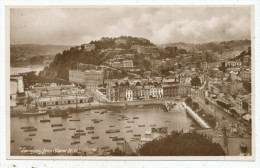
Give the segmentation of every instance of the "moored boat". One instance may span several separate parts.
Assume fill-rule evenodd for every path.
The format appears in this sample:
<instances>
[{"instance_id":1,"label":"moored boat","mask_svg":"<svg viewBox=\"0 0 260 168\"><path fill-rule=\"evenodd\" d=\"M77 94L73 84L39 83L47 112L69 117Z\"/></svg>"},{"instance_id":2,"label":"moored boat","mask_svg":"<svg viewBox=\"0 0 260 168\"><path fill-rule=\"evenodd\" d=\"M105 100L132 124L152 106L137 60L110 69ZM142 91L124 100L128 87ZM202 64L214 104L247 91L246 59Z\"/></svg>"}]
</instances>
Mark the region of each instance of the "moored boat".
<instances>
[{"instance_id":1,"label":"moored boat","mask_svg":"<svg viewBox=\"0 0 260 168\"><path fill-rule=\"evenodd\" d=\"M76 130L76 132L84 132L84 130L82 130L78 129L80 130Z\"/></svg>"},{"instance_id":2,"label":"moored boat","mask_svg":"<svg viewBox=\"0 0 260 168\"><path fill-rule=\"evenodd\" d=\"M31 129L35 127L32 126L23 126L25 127L21 127L21 129Z\"/></svg>"},{"instance_id":3,"label":"moored boat","mask_svg":"<svg viewBox=\"0 0 260 168\"><path fill-rule=\"evenodd\" d=\"M109 138L116 138L118 137L114 135L110 135Z\"/></svg>"},{"instance_id":4,"label":"moored boat","mask_svg":"<svg viewBox=\"0 0 260 168\"><path fill-rule=\"evenodd\" d=\"M64 117L64 118L68 117L68 113L52 113L48 115L50 116L48 117Z\"/></svg>"},{"instance_id":5,"label":"moored boat","mask_svg":"<svg viewBox=\"0 0 260 168\"><path fill-rule=\"evenodd\" d=\"M138 125L138 127L145 127L145 125Z\"/></svg>"},{"instance_id":6,"label":"moored boat","mask_svg":"<svg viewBox=\"0 0 260 168\"><path fill-rule=\"evenodd\" d=\"M96 142L92 141L86 141L87 144L94 144Z\"/></svg>"},{"instance_id":7,"label":"moored boat","mask_svg":"<svg viewBox=\"0 0 260 168\"><path fill-rule=\"evenodd\" d=\"M115 127L115 125L111 125L108 127Z\"/></svg>"},{"instance_id":8,"label":"moored boat","mask_svg":"<svg viewBox=\"0 0 260 168\"><path fill-rule=\"evenodd\" d=\"M68 121L80 121L80 119L71 119Z\"/></svg>"},{"instance_id":9,"label":"moored boat","mask_svg":"<svg viewBox=\"0 0 260 168\"><path fill-rule=\"evenodd\" d=\"M33 128L29 129L25 129L24 132L26 132L37 131L37 128Z\"/></svg>"},{"instance_id":10,"label":"moored boat","mask_svg":"<svg viewBox=\"0 0 260 168\"><path fill-rule=\"evenodd\" d=\"M51 124L51 127L56 127L63 126L63 124Z\"/></svg>"},{"instance_id":11,"label":"moored boat","mask_svg":"<svg viewBox=\"0 0 260 168\"><path fill-rule=\"evenodd\" d=\"M39 121L42 123L43 122L50 122L50 120L48 119L44 119Z\"/></svg>"},{"instance_id":12,"label":"moored boat","mask_svg":"<svg viewBox=\"0 0 260 168\"><path fill-rule=\"evenodd\" d=\"M106 130L106 133L116 133L121 131L118 129L109 129L111 130Z\"/></svg>"},{"instance_id":13,"label":"moored boat","mask_svg":"<svg viewBox=\"0 0 260 168\"><path fill-rule=\"evenodd\" d=\"M133 120L129 120L129 121L126 122L128 123L134 123L134 121Z\"/></svg>"},{"instance_id":14,"label":"moored boat","mask_svg":"<svg viewBox=\"0 0 260 168\"><path fill-rule=\"evenodd\" d=\"M73 136L70 137L74 139L79 139L81 137L77 135L73 135Z\"/></svg>"},{"instance_id":15,"label":"moored boat","mask_svg":"<svg viewBox=\"0 0 260 168\"><path fill-rule=\"evenodd\" d=\"M94 127L90 126L92 127L86 127L86 130L94 130Z\"/></svg>"},{"instance_id":16,"label":"moored boat","mask_svg":"<svg viewBox=\"0 0 260 168\"><path fill-rule=\"evenodd\" d=\"M49 139L42 139L43 142L51 142L51 140Z\"/></svg>"},{"instance_id":17,"label":"moored boat","mask_svg":"<svg viewBox=\"0 0 260 168\"><path fill-rule=\"evenodd\" d=\"M30 146L25 145L18 147L21 149L30 150L34 149L34 146Z\"/></svg>"},{"instance_id":18,"label":"moored boat","mask_svg":"<svg viewBox=\"0 0 260 168\"><path fill-rule=\"evenodd\" d=\"M133 119L139 119L139 117L133 117Z\"/></svg>"},{"instance_id":19,"label":"moored boat","mask_svg":"<svg viewBox=\"0 0 260 168\"><path fill-rule=\"evenodd\" d=\"M23 140L28 141L32 141L32 138L26 138Z\"/></svg>"},{"instance_id":20,"label":"moored boat","mask_svg":"<svg viewBox=\"0 0 260 168\"><path fill-rule=\"evenodd\" d=\"M34 116L43 115L47 113L47 111L39 111L37 112L26 112L21 114L21 117L32 116Z\"/></svg>"},{"instance_id":21,"label":"moored boat","mask_svg":"<svg viewBox=\"0 0 260 168\"><path fill-rule=\"evenodd\" d=\"M37 134L29 134L29 136L35 136Z\"/></svg>"},{"instance_id":22,"label":"moored boat","mask_svg":"<svg viewBox=\"0 0 260 168\"><path fill-rule=\"evenodd\" d=\"M126 134L127 133L133 132L133 130L126 130Z\"/></svg>"},{"instance_id":23,"label":"moored boat","mask_svg":"<svg viewBox=\"0 0 260 168\"><path fill-rule=\"evenodd\" d=\"M83 136L81 135L86 135L86 133L82 132L77 132L73 135Z\"/></svg>"},{"instance_id":24,"label":"moored boat","mask_svg":"<svg viewBox=\"0 0 260 168\"><path fill-rule=\"evenodd\" d=\"M66 129L64 128L56 128L58 129L53 129L54 133L56 131L64 131Z\"/></svg>"},{"instance_id":25,"label":"moored boat","mask_svg":"<svg viewBox=\"0 0 260 168\"><path fill-rule=\"evenodd\" d=\"M71 145L79 144L81 142L79 141L75 141L71 142Z\"/></svg>"},{"instance_id":26,"label":"moored boat","mask_svg":"<svg viewBox=\"0 0 260 168\"><path fill-rule=\"evenodd\" d=\"M69 130L76 130L76 128L69 128Z\"/></svg>"},{"instance_id":27,"label":"moored boat","mask_svg":"<svg viewBox=\"0 0 260 168\"><path fill-rule=\"evenodd\" d=\"M88 131L88 134L94 134L94 131Z\"/></svg>"},{"instance_id":28,"label":"moored boat","mask_svg":"<svg viewBox=\"0 0 260 168\"><path fill-rule=\"evenodd\" d=\"M120 138L116 137L117 138L113 138L112 141L120 141L124 140L124 138Z\"/></svg>"},{"instance_id":29,"label":"moored boat","mask_svg":"<svg viewBox=\"0 0 260 168\"><path fill-rule=\"evenodd\" d=\"M91 139L99 139L99 136L92 136Z\"/></svg>"}]
</instances>

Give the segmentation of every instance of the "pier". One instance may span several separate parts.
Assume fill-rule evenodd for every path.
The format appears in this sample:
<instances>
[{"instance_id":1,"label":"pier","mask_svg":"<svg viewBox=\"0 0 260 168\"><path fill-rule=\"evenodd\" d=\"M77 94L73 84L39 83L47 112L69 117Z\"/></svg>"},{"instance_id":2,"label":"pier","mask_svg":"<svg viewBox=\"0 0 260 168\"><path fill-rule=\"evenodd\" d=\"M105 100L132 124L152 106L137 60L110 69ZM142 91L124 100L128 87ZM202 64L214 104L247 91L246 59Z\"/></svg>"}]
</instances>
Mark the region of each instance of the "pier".
<instances>
[{"instance_id":1,"label":"pier","mask_svg":"<svg viewBox=\"0 0 260 168\"><path fill-rule=\"evenodd\" d=\"M187 106L185 102L182 103L182 104L184 108L188 113L189 115L190 113L190 115L202 128L206 128L207 129L212 128L202 119L188 106Z\"/></svg>"}]
</instances>

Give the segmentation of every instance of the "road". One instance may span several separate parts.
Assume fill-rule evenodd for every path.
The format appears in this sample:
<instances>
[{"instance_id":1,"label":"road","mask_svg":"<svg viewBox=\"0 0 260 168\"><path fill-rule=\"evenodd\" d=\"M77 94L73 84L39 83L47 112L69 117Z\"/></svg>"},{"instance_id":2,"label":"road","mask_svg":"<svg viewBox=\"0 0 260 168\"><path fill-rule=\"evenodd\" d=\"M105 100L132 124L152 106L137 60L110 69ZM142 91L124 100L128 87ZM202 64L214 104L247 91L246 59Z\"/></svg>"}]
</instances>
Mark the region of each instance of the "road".
<instances>
[{"instance_id":1,"label":"road","mask_svg":"<svg viewBox=\"0 0 260 168\"><path fill-rule=\"evenodd\" d=\"M212 115L216 117L216 120L218 124L217 129L221 129L225 127L228 129L233 125L235 125L235 123L239 123L237 119L234 118L218 107L212 104L213 103L206 104L205 102L205 98L203 93L204 91L204 89L203 89L199 91L197 91L199 92L192 96L192 99L198 103L199 103L200 107L207 113ZM246 128L243 125L239 124L239 128L241 132L246 132ZM226 119L224 120L223 121L223 116Z\"/></svg>"}]
</instances>

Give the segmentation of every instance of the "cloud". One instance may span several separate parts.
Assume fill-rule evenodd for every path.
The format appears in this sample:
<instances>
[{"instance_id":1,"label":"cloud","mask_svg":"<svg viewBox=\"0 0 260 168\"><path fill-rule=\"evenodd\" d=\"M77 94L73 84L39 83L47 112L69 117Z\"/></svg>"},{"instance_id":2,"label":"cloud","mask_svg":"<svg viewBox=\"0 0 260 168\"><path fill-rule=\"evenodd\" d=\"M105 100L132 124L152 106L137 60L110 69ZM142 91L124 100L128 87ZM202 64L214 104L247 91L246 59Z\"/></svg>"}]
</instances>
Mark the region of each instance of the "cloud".
<instances>
[{"instance_id":1,"label":"cloud","mask_svg":"<svg viewBox=\"0 0 260 168\"><path fill-rule=\"evenodd\" d=\"M250 39L251 30L250 15L250 7L165 7L161 8L149 7L128 8L120 7L107 7L105 8L43 8L33 9L31 8L11 9L10 25L11 27L11 43L27 43L50 44L69 44L77 45L90 42L92 40L97 40L103 37L115 37L123 35L128 35L142 37L149 39L154 43L187 42L201 43L205 42L241 39Z\"/></svg>"}]
</instances>

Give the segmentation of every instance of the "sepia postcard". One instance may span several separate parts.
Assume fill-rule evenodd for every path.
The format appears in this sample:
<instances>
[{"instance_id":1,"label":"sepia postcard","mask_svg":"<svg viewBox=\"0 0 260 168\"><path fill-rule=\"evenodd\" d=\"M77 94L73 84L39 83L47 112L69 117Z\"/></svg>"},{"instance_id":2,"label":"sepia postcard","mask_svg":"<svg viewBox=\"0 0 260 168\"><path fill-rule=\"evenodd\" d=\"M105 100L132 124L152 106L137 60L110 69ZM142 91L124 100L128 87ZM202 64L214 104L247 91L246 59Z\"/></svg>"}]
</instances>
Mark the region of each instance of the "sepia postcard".
<instances>
[{"instance_id":1,"label":"sepia postcard","mask_svg":"<svg viewBox=\"0 0 260 168\"><path fill-rule=\"evenodd\" d=\"M6 6L6 92L6 143L7 159L71 159L94 160L255 160L255 151L254 68L254 6L144 6Z\"/></svg>"}]
</instances>

